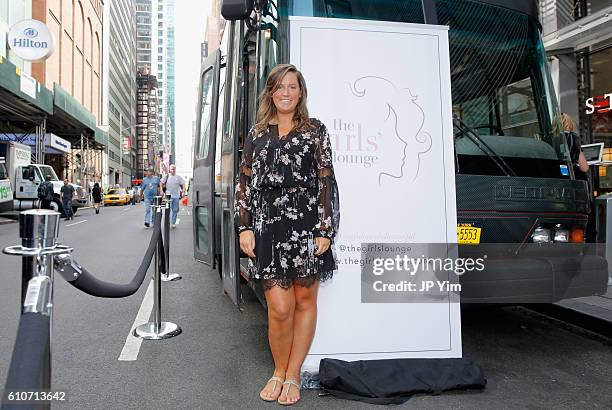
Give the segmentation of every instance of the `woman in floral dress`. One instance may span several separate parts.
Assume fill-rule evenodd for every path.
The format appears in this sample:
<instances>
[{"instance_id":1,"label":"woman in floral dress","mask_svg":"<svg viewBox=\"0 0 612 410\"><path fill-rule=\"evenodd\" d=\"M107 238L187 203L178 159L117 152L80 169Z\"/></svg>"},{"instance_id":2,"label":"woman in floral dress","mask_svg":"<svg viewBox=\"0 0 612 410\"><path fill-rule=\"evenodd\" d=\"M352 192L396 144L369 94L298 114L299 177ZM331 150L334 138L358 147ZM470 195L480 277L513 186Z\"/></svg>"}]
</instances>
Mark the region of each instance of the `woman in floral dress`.
<instances>
[{"instance_id":1,"label":"woman in floral dress","mask_svg":"<svg viewBox=\"0 0 612 410\"><path fill-rule=\"evenodd\" d=\"M308 115L306 103L307 91L303 76L294 65L277 65L271 72L260 98L257 122L246 137L237 179L235 210L241 250L250 257L249 272L251 280L262 280L268 307L269 341L275 365L274 375L266 384L260 395L263 400L289 404L296 403L300 398L300 369L309 349L315 331L317 310L316 301L319 282L330 279L337 266L331 244L337 230L339 221L338 192L333 170L330 137L324 124Z\"/></svg>"}]
</instances>

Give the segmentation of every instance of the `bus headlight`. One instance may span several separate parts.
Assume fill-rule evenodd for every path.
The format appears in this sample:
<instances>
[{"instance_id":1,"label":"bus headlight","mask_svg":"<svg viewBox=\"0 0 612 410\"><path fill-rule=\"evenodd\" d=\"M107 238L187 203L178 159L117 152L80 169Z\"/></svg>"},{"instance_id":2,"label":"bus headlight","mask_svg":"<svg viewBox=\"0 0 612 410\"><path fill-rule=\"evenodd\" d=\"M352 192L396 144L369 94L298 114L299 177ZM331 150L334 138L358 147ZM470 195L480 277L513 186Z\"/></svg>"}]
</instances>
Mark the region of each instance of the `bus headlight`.
<instances>
[{"instance_id":1,"label":"bus headlight","mask_svg":"<svg viewBox=\"0 0 612 410\"><path fill-rule=\"evenodd\" d=\"M551 230L547 228L537 227L533 232L532 236L531 234L531 239L533 243L547 243L551 242Z\"/></svg>"},{"instance_id":2,"label":"bus headlight","mask_svg":"<svg viewBox=\"0 0 612 410\"><path fill-rule=\"evenodd\" d=\"M554 242L559 242L568 243L570 238L570 233L569 229L564 228L560 225L556 225L555 227L554 236Z\"/></svg>"}]
</instances>

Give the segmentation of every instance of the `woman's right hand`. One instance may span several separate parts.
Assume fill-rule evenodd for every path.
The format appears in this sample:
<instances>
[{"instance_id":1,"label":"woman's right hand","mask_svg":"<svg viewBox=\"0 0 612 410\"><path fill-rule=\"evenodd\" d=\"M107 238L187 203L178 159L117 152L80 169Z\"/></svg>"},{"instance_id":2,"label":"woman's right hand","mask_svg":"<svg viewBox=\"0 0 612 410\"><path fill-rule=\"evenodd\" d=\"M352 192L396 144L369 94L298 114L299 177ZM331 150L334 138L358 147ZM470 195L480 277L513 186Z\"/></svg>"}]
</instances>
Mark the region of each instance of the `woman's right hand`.
<instances>
[{"instance_id":1,"label":"woman's right hand","mask_svg":"<svg viewBox=\"0 0 612 410\"><path fill-rule=\"evenodd\" d=\"M254 253L255 245L255 238L254 234L252 230L246 230L241 232L239 236L240 247L242 251L250 257L254 258L256 257Z\"/></svg>"}]
</instances>

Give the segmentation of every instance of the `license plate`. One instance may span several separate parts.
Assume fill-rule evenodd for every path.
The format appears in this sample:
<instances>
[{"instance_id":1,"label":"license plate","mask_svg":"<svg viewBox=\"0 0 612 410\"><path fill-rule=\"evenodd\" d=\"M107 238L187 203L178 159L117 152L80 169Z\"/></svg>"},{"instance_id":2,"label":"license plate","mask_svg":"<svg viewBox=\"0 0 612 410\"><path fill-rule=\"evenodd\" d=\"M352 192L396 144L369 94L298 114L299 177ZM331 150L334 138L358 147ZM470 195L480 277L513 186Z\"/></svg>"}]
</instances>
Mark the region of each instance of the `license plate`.
<instances>
[{"instance_id":1,"label":"license plate","mask_svg":"<svg viewBox=\"0 0 612 410\"><path fill-rule=\"evenodd\" d=\"M458 224L457 226L458 244L480 244L481 228L476 227L472 227L471 225L462 224Z\"/></svg>"}]
</instances>

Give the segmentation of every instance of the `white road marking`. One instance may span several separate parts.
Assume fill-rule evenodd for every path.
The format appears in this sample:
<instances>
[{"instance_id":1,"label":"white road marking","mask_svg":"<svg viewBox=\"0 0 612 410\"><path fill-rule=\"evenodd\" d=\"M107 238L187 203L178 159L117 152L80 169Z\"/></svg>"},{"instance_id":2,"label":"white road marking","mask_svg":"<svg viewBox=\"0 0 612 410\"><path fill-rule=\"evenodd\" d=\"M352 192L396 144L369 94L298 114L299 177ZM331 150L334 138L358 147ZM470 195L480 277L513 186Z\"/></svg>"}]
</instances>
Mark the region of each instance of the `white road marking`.
<instances>
[{"instance_id":1,"label":"white road marking","mask_svg":"<svg viewBox=\"0 0 612 410\"><path fill-rule=\"evenodd\" d=\"M133 208L129 207L132 205L125 205L123 209L121 210L124 211L128 211Z\"/></svg>"},{"instance_id":2,"label":"white road marking","mask_svg":"<svg viewBox=\"0 0 612 410\"><path fill-rule=\"evenodd\" d=\"M84 220L70 224L66 225L66 227L68 227L80 224L85 222L88 220Z\"/></svg>"},{"instance_id":3,"label":"white road marking","mask_svg":"<svg viewBox=\"0 0 612 410\"><path fill-rule=\"evenodd\" d=\"M149 321L153 306L153 281L150 281L148 288L141 304L140 308L134 321L118 360L121 361L133 361L137 360L138 355L142 343L142 339L134 336L133 331L136 327Z\"/></svg>"}]
</instances>

